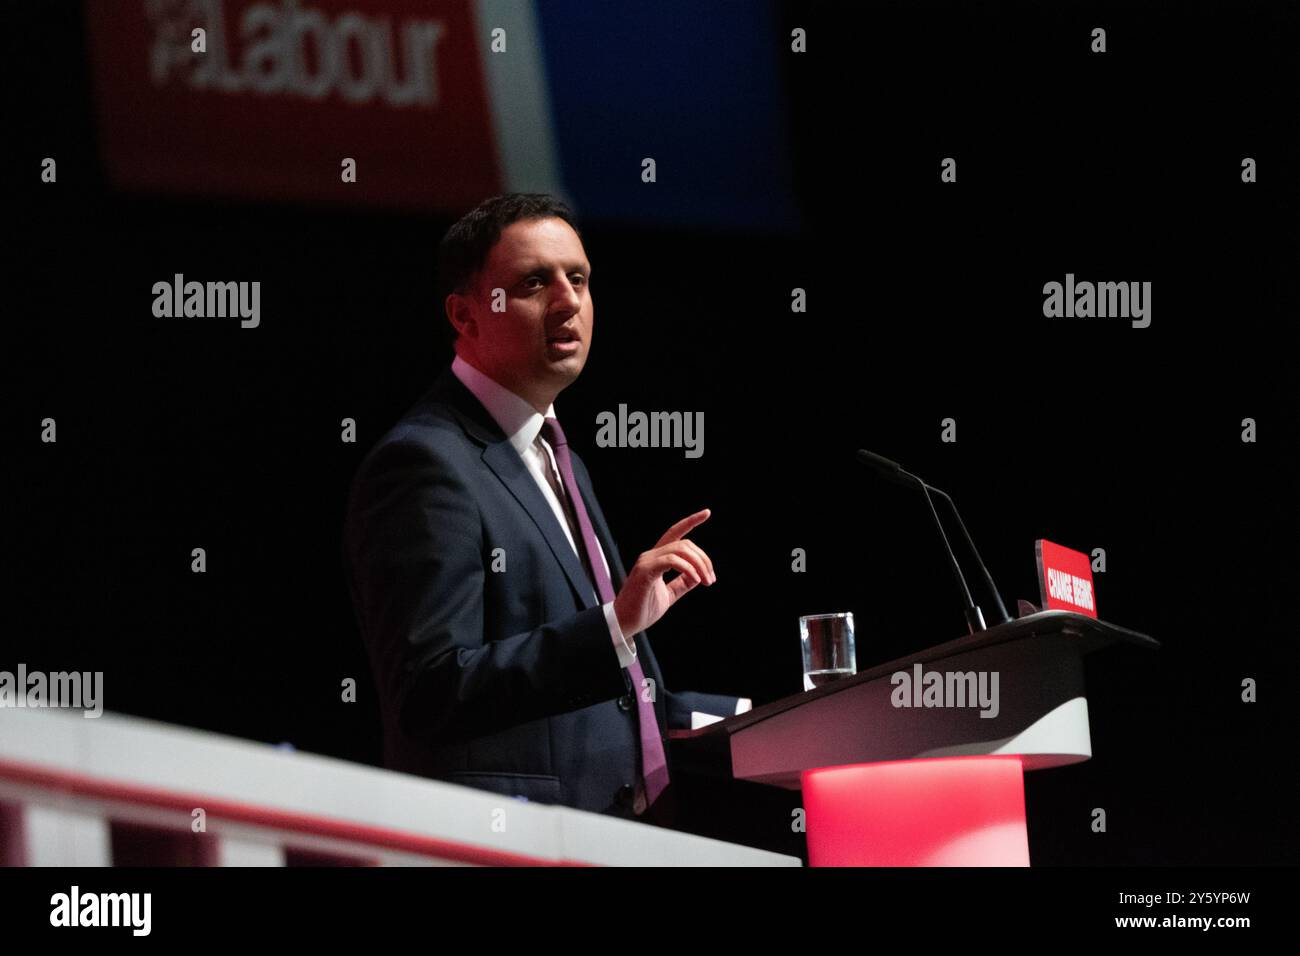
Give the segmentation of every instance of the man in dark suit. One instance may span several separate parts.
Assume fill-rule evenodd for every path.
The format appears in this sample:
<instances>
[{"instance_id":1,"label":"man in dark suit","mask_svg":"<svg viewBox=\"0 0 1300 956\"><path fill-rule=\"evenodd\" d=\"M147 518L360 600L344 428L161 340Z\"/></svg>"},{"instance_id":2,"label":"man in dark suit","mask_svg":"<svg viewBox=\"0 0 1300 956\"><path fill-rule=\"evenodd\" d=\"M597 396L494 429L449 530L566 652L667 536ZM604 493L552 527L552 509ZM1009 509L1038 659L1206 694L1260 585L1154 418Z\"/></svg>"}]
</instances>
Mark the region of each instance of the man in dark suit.
<instances>
[{"instance_id":1,"label":"man in dark suit","mask_svg":"<svg viewBox=\"0 0 1300 956\"><path fill-rule=\"evenodd\" d=\"M552 402L582 371L591 345L594 311L589 285L591 267L569 209L546 195L511 194L486 201L451 227L438 250L446 316L457 332L453 365L363 460L353 484L343 538L352 598L380 696L386 766L531 800L671 824L674 806L665 729L691 726L693 711L720 717L749 709L744 697L667 690L645 631L688 591L716 580L711 560L686 534L710 516L707 508L677 522L626 571L582 460L569 447Z\"/></svg>"}]
</instances>

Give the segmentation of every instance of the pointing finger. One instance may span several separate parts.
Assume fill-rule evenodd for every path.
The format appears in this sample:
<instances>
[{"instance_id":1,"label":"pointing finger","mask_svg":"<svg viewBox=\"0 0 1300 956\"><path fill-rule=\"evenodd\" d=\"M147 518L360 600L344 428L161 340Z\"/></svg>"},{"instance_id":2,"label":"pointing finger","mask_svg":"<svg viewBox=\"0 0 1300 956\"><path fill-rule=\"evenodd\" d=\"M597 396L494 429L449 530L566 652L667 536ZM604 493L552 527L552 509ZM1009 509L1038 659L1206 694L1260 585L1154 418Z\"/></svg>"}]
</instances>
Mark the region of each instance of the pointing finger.
<instances>
[{"instance_id":1,"label":"pointing finger","mask_svg":"<svg viewBox=\"0 0 1300 956\"><path fill-rule=\"evenodd\" d=\"M707 519L712 512L706 508L683 519L671 526L659 540L657 544L660 545L677 540Z\"/></svg>"}]
</instances>

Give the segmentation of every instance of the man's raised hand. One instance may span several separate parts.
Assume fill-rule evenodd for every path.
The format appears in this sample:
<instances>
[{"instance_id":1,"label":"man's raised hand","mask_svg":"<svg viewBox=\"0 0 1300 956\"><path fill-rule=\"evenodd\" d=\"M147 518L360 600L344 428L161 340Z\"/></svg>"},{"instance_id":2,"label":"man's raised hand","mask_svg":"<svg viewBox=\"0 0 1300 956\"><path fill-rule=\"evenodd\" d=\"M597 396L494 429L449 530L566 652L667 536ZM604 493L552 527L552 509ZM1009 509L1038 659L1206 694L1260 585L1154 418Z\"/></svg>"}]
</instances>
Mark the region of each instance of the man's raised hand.
<instances>
[{"instance_id":1,"label":"man's raised hand","mask_svg":"<svg viewBox=\"0 0 1300 956\"><path fill-rule=\"evenodd\" d=\"M711 585L716 579L711 560L701 548L683 536L710 517L710 509L704 509L677 522L668 529L653 548L639 555L614 601L614 610L624 635L629 636L644 630L659 620L678 599L702 582ZM680 573L670 581L664 582L664 575L674 570Z\"/></svg>"}]
</instances>

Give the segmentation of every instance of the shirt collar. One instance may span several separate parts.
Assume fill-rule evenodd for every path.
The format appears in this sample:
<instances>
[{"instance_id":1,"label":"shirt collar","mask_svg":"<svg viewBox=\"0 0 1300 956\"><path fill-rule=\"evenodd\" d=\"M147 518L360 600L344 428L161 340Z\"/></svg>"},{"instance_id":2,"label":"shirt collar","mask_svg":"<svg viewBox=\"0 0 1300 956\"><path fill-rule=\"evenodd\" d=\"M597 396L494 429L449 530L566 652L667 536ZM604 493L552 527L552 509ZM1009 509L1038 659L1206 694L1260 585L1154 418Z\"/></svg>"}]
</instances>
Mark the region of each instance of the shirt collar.
<instances>
[{"instance_id":1,"label":"shirt collar","mask_svg":"<svg viewBox=\"0 0 1300 956\"><path fill-rule=\"evenodd\" d=\"M555 416L553 403L549 406L545 415L540 414L530 403L456 355L451 365L451 370L464 385L471 391L501 428L516 451L522 456L538 437L545 418Z\"/></svg>"}]
</instances>

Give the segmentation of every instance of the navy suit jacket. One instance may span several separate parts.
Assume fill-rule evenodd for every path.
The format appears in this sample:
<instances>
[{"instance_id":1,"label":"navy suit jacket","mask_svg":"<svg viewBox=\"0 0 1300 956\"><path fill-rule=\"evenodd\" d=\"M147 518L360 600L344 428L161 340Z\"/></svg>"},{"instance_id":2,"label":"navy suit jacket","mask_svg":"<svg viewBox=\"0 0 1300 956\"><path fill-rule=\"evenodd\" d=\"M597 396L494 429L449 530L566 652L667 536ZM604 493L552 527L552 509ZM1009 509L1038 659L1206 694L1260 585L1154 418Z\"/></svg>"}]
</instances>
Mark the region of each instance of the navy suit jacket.
<instances>
[{"instance_id":1,"label":"navy suit jacket","mask_svg":"<svg viewBox=\"0 0 1300 956\"><path fill-rule=\"evenodd\" d=\"M344 554L352 600L377 687L383 723L386 767L545 803L628 816L640 767L638 715L631 676L620 664L592 583L531 474L490 414L449 369L364 458L352 483L344 532ZM645 631L635 635L639 663L652 688L661 735L669 728L689 727L691 710L726 716L735 713L736 696L668 691ZM572 451L573 472L611 570L616 593L626 572L582 460Z\"/></svg>"}]
</instances>

